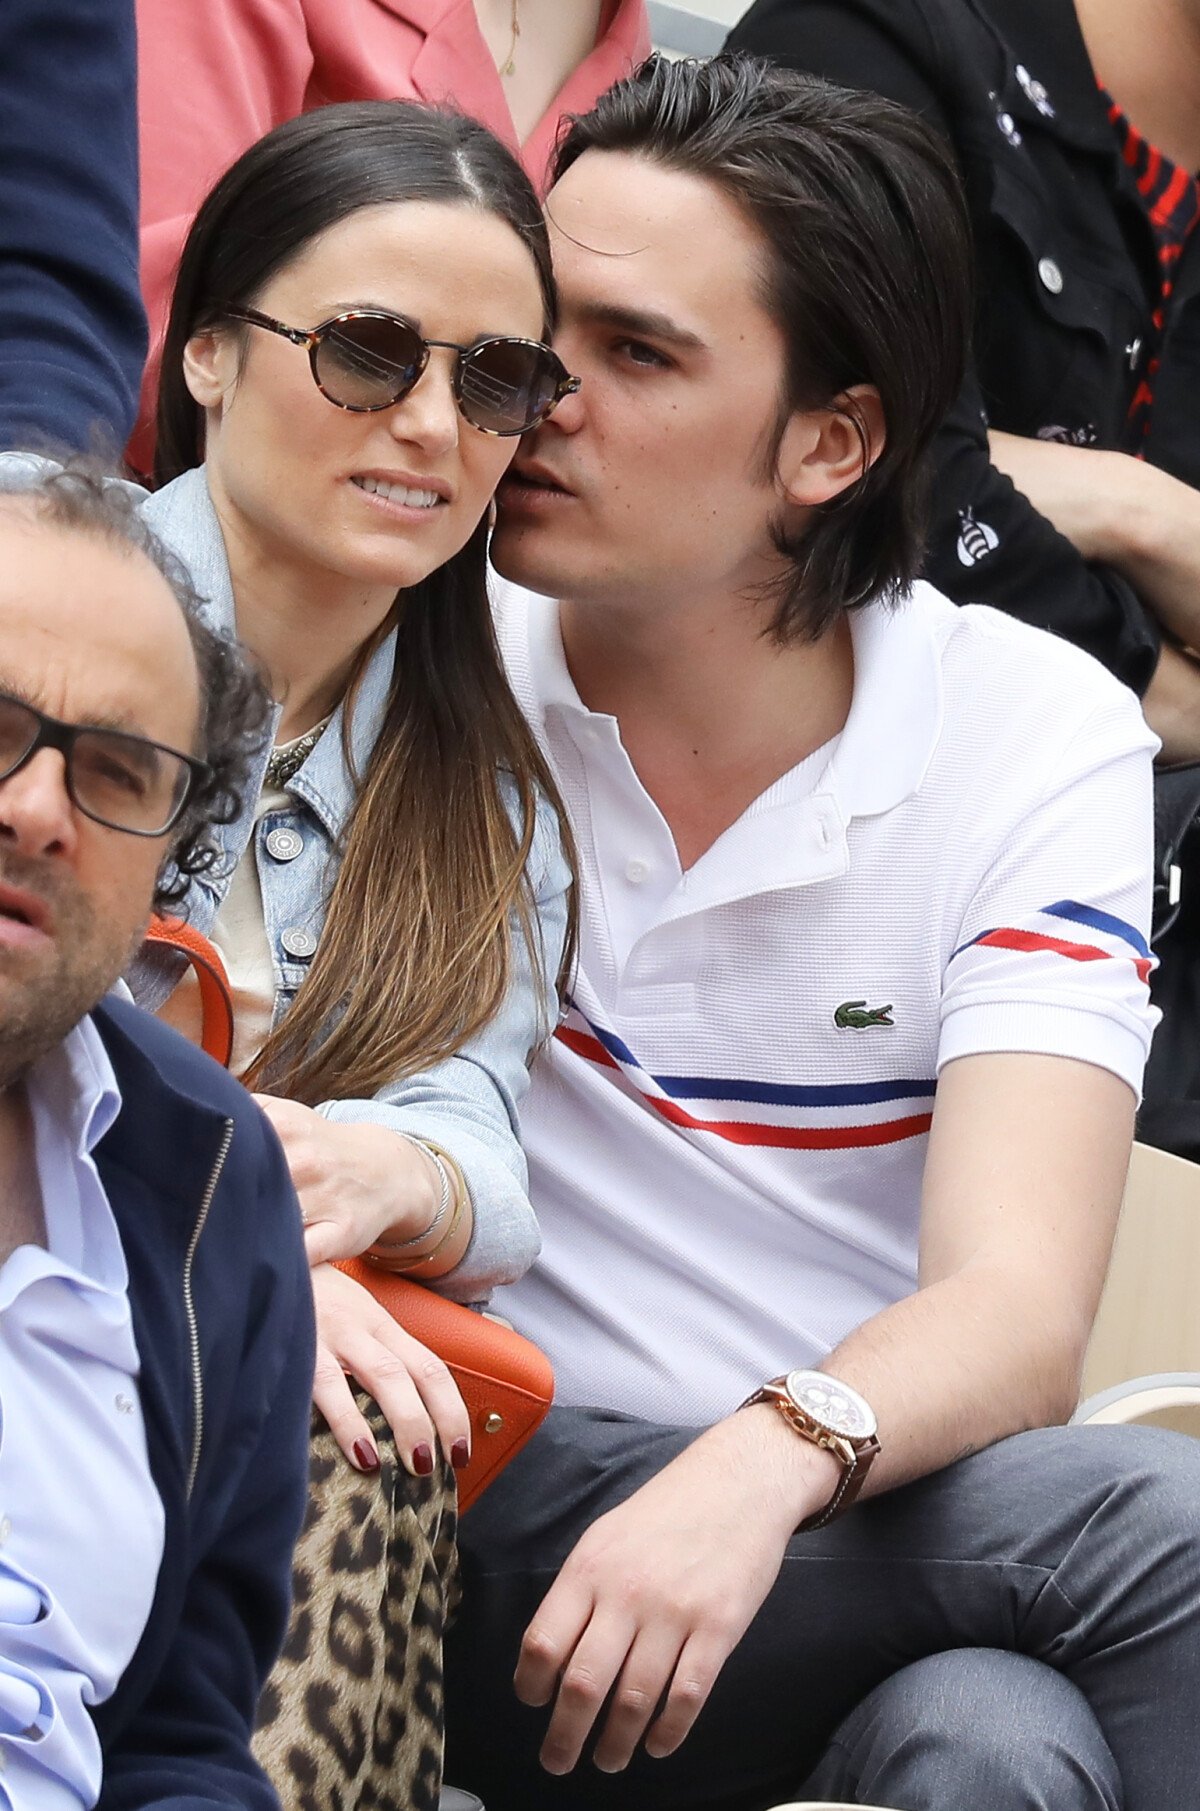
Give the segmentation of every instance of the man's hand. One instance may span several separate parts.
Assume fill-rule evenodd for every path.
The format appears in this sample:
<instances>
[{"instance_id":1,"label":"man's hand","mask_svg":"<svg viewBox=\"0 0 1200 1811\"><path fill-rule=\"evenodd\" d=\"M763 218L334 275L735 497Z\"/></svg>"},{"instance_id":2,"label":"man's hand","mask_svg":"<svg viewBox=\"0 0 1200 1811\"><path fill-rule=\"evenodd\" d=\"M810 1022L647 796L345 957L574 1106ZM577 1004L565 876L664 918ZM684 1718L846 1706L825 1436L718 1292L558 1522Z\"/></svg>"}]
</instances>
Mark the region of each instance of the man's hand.
<instances>
[{"instance_id":1,"label":"man's hand","mask_svg":"<svg viewBox=\"0 0 1200 1811\"><path fill-rule=\"evenodd\" d=\"M630 1499L595 1522L578 1542L526 1633L515 1678L517 1696L530 1705L556 1702L540 1756L546 1771L562 1775L573 1768L611 1690L617 1688L595 1751L595 1764L608 1773L625 1767L642 1737L651 1757L672 1753L685 1739L723 1667L776 1580L788 1541L799 1522L831 1500L839 1479L838 1461L796 1435L772 1406L746 1408L707 1431Z\"/></svg>"}]
</instances>

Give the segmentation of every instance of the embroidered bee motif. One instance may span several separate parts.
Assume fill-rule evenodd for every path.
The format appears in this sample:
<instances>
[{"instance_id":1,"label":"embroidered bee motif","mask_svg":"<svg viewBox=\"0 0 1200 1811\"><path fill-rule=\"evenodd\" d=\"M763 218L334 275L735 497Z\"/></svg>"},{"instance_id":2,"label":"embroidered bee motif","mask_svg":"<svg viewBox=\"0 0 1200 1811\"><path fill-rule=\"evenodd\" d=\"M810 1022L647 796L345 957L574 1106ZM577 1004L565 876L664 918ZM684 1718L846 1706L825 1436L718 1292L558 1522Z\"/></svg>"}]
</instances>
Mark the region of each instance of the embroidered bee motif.
<instances>
[{"instance_id":1,"label":"embroidered bee motif","mask_svg":"<svg viewBox=\"0 0 1200 1811\"><path fill-rule=\"evenodd\" d=\"M999 546L999 536L993 528L976 520L972 511L968 510L959 512L961 530L957 545L957 555L960 562L966 568L972 568L987 558Z\"/></svg>"}]
</instances>

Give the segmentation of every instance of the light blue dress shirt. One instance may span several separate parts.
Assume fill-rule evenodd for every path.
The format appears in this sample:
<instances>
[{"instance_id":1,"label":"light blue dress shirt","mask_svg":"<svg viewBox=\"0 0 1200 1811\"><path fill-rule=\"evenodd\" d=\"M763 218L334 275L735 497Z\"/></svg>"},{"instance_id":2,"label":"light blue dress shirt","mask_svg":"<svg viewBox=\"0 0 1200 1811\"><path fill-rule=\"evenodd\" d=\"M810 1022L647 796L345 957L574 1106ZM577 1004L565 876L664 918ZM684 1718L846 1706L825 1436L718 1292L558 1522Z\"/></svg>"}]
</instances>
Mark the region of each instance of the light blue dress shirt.
<instances>
[{"instance_id":1,"label":"light blue dress shirt","mask_svg":"<svg viewBox=\"0 0 1200 1811\"><path fill-rule=\"evenodd\" d=\"M128 1274L116 1224L91 1154L120 1111L120 1095L106 1052L91 1021L85 1019L27 1078L47 1247L21 1246L0 1266L0 1806L5 1811L79 1811L96 1803L101 1785L101 1752L88 1709L110 1696L133 1654L148 1619L163 1551L163 1512L150 1473L137 1381L139 1366L128 1297Z\"/></svg>"}]
</instances>

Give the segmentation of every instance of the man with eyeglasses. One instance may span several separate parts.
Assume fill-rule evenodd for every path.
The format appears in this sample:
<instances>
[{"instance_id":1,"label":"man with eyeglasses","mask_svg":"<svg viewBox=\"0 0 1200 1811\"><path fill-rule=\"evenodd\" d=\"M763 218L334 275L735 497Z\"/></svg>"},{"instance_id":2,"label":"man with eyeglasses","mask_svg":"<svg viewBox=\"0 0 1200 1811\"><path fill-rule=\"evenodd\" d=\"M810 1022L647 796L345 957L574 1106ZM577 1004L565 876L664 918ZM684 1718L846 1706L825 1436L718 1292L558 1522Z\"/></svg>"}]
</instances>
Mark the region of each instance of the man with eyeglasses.
<instances>
[{"instance_id":1,"label":"man with eyeglasses","mask_svg":"<svg viewBox=\"0 0 1200 1811\"><path fill-rule=\"evenodd\" d=\"M247 751L263 728L264 693L237 649L202 626L190 591L115 483L10 457L0 461L0 1805L13 1811L274 1806L274 1796L249 1755L255 1700L285 1631L292 1545L303 1511L312 1366L311 1301L295 1197L274 1135L244 1093L192 1047L112 991L151 915L206 858L205 822L235 804Z\"/></svg>"},{"instance_id":2,"label":"man with eyeglasses","mask_svg":"<svg viewBox=\"0 0 1200 1811\"><path fill-rule=\"evenodd\" d=\"M1149 1811L1195 1803L1200 1764L1200 1585L1194 1550L1200 1445L1157 1429L1068 1428L1122 1193L1153 1011L1147 1002L1152 738L1131 692L1070 644L919 584L925 456L960 380L971 315L966 215L949 153L915 113L745 60L655 64L609 93L565 135L547 204L561 301L556 347L581 384L522 445L497 494L498 627L511 682L555 770L576 833L581 945L567 1013L536 1064L521 1123L543 1252L500 1309L551 1356L557 1406L460 1527L464 1604L447 1652L448 1764L498 1811L758 1811L799 1799L941 1811Z\"/></svg>"}]
</instances>

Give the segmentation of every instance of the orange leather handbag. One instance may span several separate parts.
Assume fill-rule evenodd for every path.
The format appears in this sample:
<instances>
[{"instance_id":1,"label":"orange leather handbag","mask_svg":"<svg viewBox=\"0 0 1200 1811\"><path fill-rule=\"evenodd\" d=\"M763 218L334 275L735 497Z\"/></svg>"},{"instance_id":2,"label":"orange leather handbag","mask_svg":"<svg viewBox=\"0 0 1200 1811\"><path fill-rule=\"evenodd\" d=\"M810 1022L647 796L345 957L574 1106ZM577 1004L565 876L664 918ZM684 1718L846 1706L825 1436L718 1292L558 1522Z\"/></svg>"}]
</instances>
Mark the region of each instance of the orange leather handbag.
<instances>
[{"instance_id":1,"label":"orange leather handbag","mask_svg":"<svg viewBox=\"0 0 1200 1811\"><path fill-rule=\"evenodd\" d=\"M186 958L194 970L199 984L202 1014L202 1048L223 1067L228 1067L232 1055L234 1020L227 976L220 954L208 938L181 919L156 916L151 918L146 934L147 943L174 949Z\"/></svg>"},{"instance_id":2,"label":"orange leather handbag","mask_svg":"<svg viewBox=\"0 0 1200 1811\"><path fill-rule=\"evenodd\" d=\"M539 1427L552 1402L554 1387L552 1366L540 1349L517 1332L360 1258L340 1261L336 1266L360 1284L406 1331L439 1355L452 1371L471 1421L471 1458L457 1478L459 1511L463 1514ZM210 940L180 919L154 918L146 940L178 950L191 963L199 980L202 1011L202 1044L206 1052L227 1068L233 1043L233 1011L223 961Z\"/></svg>"},{"instance_id":3,"label":"orange leather handbag","mask_svg":"<svg viewBox=\"0 0 1200 1811\"><path fill-rule=\"evenodd\" d=\"M554 1384L552 1366L538 1347L515 1331L472 1310L437 1296L427 1287L389 1273L361 1259L339 1260L335 1266L360 1283L403 1328L440 1356L452 1372L471 1419L471 1457L457 1478L459 1510L464 1513L537 1430L552 1403Z\"/></svg>"}]
</instances>

